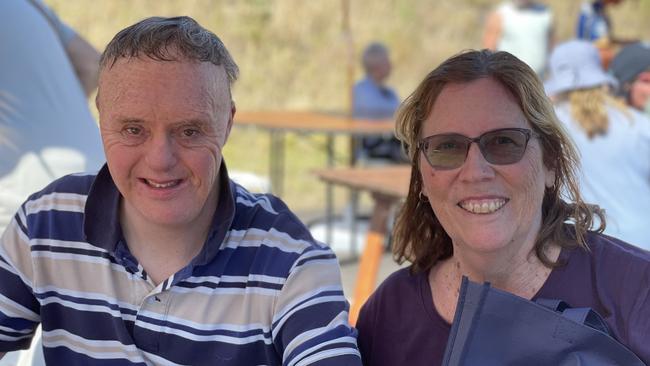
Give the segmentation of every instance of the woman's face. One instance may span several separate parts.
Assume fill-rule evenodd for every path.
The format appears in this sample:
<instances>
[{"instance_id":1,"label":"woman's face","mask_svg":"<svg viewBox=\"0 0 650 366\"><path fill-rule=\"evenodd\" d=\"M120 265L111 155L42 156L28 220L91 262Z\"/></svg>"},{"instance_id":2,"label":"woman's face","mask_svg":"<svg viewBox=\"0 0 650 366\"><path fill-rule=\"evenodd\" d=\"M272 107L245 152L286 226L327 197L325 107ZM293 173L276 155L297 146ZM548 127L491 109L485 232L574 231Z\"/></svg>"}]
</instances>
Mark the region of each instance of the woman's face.
<instances>
[{"instance_id":1,"label":"woman's face","mask_svg":"<svg viewBox=\"0 0 650 366\"><path fill-rule=\"evenodd\" d=\"M630 93L630 104L634 107L638 109L643 111L649 103L650 97L650 71L646 71L639 74L631 86Z\"/></svg>"},{"instance_id":2,"label":"woman's face","mask_svg":"<svg viewBox=\"0 0 650 366\"><path fill-rule=\"evenodd\" d=\"M541 145L533 135L530 140L521 161L507 165L494 165L486 161L475 142L471 144L465 162L458 168L447 170L437 170L431 167L421 152L419 160L423 182L423 193L427 196L433 211L452 240L455 252L468 251L483 254L497 253L508 248L515 251L526 244L532 246L541 225L542 215L542 203L545 187L550 187L554 181L554 174L543 165ZM474 138L494 129L509 128L531 128L513 96L498 82L491 78L483 78L467 83L452 83L444 87L422 127L422 137L446 133L455 133Z\"/></svg>"}]
</instances>

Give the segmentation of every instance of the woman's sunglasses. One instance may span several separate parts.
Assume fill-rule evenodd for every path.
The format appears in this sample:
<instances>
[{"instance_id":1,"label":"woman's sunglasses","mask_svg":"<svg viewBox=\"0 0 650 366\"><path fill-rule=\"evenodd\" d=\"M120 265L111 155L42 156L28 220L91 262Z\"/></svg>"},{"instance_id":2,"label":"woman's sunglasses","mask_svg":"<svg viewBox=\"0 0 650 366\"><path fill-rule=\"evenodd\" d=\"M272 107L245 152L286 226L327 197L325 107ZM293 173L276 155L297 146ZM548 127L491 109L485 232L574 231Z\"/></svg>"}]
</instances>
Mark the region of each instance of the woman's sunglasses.
<instances>
[{"instance_id":1,"label":"woman's sunglasses","mask_svg":"<svg viewBox=\"0 0 650 366\"><path fill-rule=\"evenodd\" d=\"M458 168L465 162L471 143L477 143L483 156L489 164L502 165L513 164L519 162L523 156L532 133L530 129L514 128L504 128L487 132L475 138L471 138L456 133L434 135L423 138L418 144L418 148L422 151L427 161L434 169L447 170Z\"/></svg>"}]
</instances>

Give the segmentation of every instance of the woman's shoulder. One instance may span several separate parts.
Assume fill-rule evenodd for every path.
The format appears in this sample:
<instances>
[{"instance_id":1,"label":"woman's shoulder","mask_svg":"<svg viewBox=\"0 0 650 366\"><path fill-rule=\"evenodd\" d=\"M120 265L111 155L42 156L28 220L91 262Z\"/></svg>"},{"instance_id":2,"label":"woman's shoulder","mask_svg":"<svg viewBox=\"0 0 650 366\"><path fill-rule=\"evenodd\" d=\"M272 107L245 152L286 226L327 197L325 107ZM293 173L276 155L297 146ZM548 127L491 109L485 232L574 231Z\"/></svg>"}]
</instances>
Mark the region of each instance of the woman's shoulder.
<instances>
[{"instance_id":1,"label":"woman's shoulder","mask_svg":"<svg viewBox=\"0 0 650 366\"><path fill-rule=\"evenodd\" d=\"M585 273L585 269L592 273L592 279L596 279L602 276L609 278L627 276L632 274L637 275L650 270L650 252L611 236L594 232L588 232L585 237L586 248L578 247L574 249L565 249L560 261L566 261L569 269L574 269L570 272L578 272Z\"/></svg>"},{"instance_id":2,"label":"woman's shoulder","mask_svg":"<svg viewBox=\"0 0 650 366\"><path fill-rule=\"evenodd\" d=\"M406 305L413 304L414 300L419 297L422 281L426 281L426 273L411 273L411 267L407 267L398 270L389 275L376 289L367 300L362 309L366 314L373 314L387 312L392 312L402 308Z\"/></svg>"},{"instance_id":3,"label":"woman's shoulder","mask_svg":"<svg viewBox=\"0 0 650 366\"><path fill-rule=\"evenodd\" d=\"M401 295L414 294L419 292L419 287L423 278L427 274L423 273L413 273L410 266L398 270L389 275L377 288L373 294L373 296L379 297Z\"/></svg>"},{"instance_id":4,"label":"woman's shoulder","mask_svg":"<svg viewBox=\"0 0 650 366\"><path fill-rule=\"evenodd\" d=\"M576 280L581 279L585 283L590 283L588 287L598 291L598 297L607 296L614 296L619 297L621 293L631 294L640 291L648 292L648 287L650 275L650 252L608 235L589 232L585 238L587 249L579 248L567 250L564 256L567 261L566 266L560 270L565 280ZM622 289L621 284L626 284Z\"/></svg>"},{"instance_id":5,"label":"woman's shoulder","mask_svg":"<svg viewBox=\"0 0 650 366\"><path fill-rule=\"evenodd\" d=\"M593 232L588 232L585 239L589 250L593 257L593 260L604 265L615 265L617 266L626 264L650 268L650 252L641 248L614 237Z\"/></svg>"},{"instance_id":6,"label":"woman's shoulder","mask_svg":"<svg viewBox=\"0 0 650 366\"><path fill-rule=\"evenodd\" d=\"M589 233L586 238L590 250L589 255L593 264L591 275L594 282L592 287L597 294L598 300L593 307L603 315L614 335L623 343L644 359L650 358L650 352L647 341L647 336L650 329L650 252L627 243L616 238L601 234Z\"/></svg>"}]
</instances>

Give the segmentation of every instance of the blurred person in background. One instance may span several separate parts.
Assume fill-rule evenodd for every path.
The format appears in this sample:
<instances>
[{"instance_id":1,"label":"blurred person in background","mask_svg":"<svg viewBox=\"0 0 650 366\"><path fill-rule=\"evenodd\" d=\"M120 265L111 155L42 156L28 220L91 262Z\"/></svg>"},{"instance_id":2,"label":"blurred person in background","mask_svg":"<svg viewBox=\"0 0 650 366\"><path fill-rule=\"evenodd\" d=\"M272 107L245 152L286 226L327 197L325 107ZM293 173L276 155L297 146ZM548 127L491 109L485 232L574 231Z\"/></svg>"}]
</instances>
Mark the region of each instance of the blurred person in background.
<instances>
[{"instance_id":1,"label":"blurred person in background","mask_svg":"<svg viewBox=\"0 0 650 366\"><path fill-rule=\"evenodd\" d=\"M544 75L548 54L553 44L554 34L553 14L550 8L544 4L537 1L527 0L515 0L505 2L498 6L493 12L488 15L483 36L483 47L491 50L506 51L513 54L525 62L539 75Z\"/></svg>"},{"instance_id":2,"label":"blurred person in background","mask_svg":"<svg viewBox=\"0 0 650 366\"><path fill-rule=\"evenodd\" d=\"M348 323L348 304L343 292L337 259L331 249L315 241L308 230L277 196L252 194L230 179L222 151L230 134L236 110L231 91L239 70L222 40L189 17L151 17L123 29L111 40L101 57L97 98L101 135L107 162L96 174L74 174L58 179L26 200L0 239L0 353L28 347L35 328L42 323L42 347L46 363L53 365L117 364L122 365L267 365L300 364L323 365L360 365L355 332Z\"/></svg>"},{"instance_id":3,"label":"blurred person in background","mask_svg":"<svg viewBox=\"0 0 650 366\"><path fill-rule=\"evenodd\" d=\"M610 64L609 71L619 82L618 95L626 99L627 104L636 109L643 112L650 118L650 44L643 42L638 42L624 47L620 50Z\"/></svg>"},{"instance_id":4,"label":"blurred person in background","mask_svg":"<svg viewBox=\"0 0 650 366\"><path fill-rule=\"evenodd\" d=\"M603 214L597 206L587 204L581 197L575 173L579 165L579 155L555 115L542 83L531 68L508 52L466 51L445 61L426 76L397 112L397 135L408 148L412 169L409 191L393 232L393 255L399 263L407 261L412 264L390 275L362 307L357 323L359 348L365 365L441 365L457 305L462 276L479 283L487 281L495 287L531 301L539 298L563 300L573 307L589 307L601 315L615 338L646 362L650 362L650 253L617 239L600 234L604 225L592 225Z\"/></svg>"},{"instance_id":5,"label":"blurred person in background","mask_svg":"<svg viewBox=\"0 0 650 366\"><path fill-rule=\"evenodd\" d=\"M609 63L614 56L621 45L632 42L631 40L625 40L614 36L613 26L609 12L610 8L623 2L623 0L595 0L582 3L578 17L576 28L576 38L593 42L599 50L601 61L604 68L608 67Z\"/></svg>"},{"instance_id":6,"label":"blurred person in background","mask_svg":"<svg viewBox=\"0 0 650 366\"><path fill-rule=\"evenodd\" d=\"M579 12L576 30L576 38L588 41L593 41L606 40L613 41L612 28L612 22L608 10L611 6L620 4L624 0L593 0L595 1L583 2Z\"/></svg>"},{"instance_id":7,"label":"blurred person in background","mask_svg":"<svg viewBox=\"0 0 650 366\"><path fill-rule=\"evenodd\" d=\"M546 83L546 91L554 99L556 114L576 144L581 155L582 166L579 175L580 189L586 202L598 204L605 211L607 226L605 233L646 249L650 248L650 119L613 96L612 89L618 82L603 70L597 48L588 41L574 40L558 45L551 55L549 65L549 77Z\"/></svg>"},{"instance_id":8,"label":"blurred person in background","mask_svg":"<svg viewBox=\"0 0 650 366\"><path fill-rule=\"evenodd\" d=\"M70 173L99 169L104 160L97 125L89 110L87 98L97 87L99 53L83 38L58 18L56 14L39 0L9 0L0 2L0 99L0 236L22 202L33 192L42 188L54 179ZM0 361L0 365L15 365L19 358L23 360L32 357L27 352L13 352ZM33 342L32 351L40 348L40 342Z\"/></svg>"},{"instance_id":9,"label":"blurred person in background","mask_svg":"<svg viewBox=\"0 0 650 366\"><path fill-rule=\"evenodd\" d=\"M352 114L354 118L377 120L392 119L400 103L400 99L394 89L385 84L390 75L392 67L389 56L389 51L383 44L376 42L368 45L362 55L362 65L366 76L353 86L353 107ZM383 159L394 162L405 162L405 156L397 139L392 137L365 137L360 140L360 145L357 150L360 160L375 159Z\"/></svg>"},{"instance_id":10,"label":"blurred person in background","mask_svg":"<svg viewBox=\"0 0 650 366\"><path fill-rule=\"evenodd\" d=\"M60 21L56 15L39 0L8 0L0 2L0 113L0 235L22 202L33 192L42 188L53 179L75 172L97 170L104 161L97 125L89 110L87 98L97 86L99 53L72 29Z\"/></svg>"}]
</instances>

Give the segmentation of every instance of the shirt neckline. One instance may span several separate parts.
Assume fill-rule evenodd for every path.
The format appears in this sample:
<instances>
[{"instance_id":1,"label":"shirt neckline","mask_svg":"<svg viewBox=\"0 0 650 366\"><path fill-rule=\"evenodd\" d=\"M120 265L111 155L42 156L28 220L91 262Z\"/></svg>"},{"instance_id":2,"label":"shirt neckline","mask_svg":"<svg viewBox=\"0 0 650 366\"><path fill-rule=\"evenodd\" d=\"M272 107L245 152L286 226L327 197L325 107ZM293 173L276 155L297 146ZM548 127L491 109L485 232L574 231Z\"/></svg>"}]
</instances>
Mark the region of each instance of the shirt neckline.
<instances>
[{"instance_id":1,"label":"shirt neckline","mask_svg":"<svg viewBox=\"0 0 650 366\"><path fill-rule=\"evenodd\" d=\"M95 178L88 194L84 210L83 232L86 242L103 249L115 256L118 249L118 243L124 240L119 220L119 204L121 195L112 179L106 163ZM219 173L219 182L217 186L219 190L219 201L213 217L211 230L201 251L189 264L193 265L201 265L209 263L219 251L222 243L234 219L235 213L235 192L234 183L229 178L225 162L222 161Z\"/></svg>"},{"instance_id":2,"label":"shirt neckline","mask_svg":"<svg viewBox=\"0 0 650 366\"><path fill-rule=\"evenodd\" d=\"M429 280L430 269L417 274L421 303L430 320L436 325L448 331L451 331L451 324L449 323L442 317L434 306ZM570 256L573 251L563 247L558 258L559 263L563 263L564 265L552 269L549 275L544 283L532 298L532 300L538 299L539 294L544 293L548 284L554 282L555 277L560 275L560 270L568 266Z\"/></svg>"}]
</instances>

